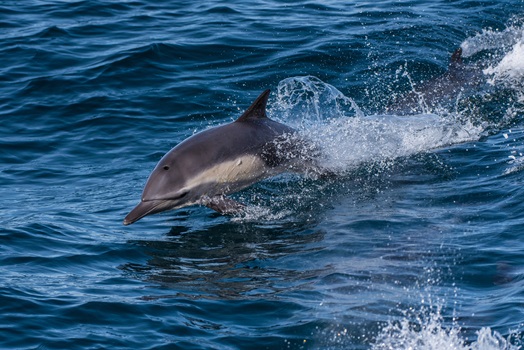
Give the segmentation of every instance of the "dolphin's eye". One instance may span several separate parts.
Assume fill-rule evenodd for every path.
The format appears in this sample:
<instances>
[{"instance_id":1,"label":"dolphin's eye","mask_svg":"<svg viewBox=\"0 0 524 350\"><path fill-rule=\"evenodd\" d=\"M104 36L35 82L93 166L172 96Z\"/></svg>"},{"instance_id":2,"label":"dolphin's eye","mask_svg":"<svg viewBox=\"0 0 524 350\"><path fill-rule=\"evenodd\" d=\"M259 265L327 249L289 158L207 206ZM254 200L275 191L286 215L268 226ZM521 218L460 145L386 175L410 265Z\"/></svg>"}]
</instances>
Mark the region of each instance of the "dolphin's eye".
<instances>
[{"instance_id":1,"label":"dolphin's eye","mask_svg":"<svg viewBox=\"0 0 524 350\"><path fill-rule=\"evenodd\" d=\"M170 167L168 165L164 165L163 168L165 170L169 170Z\"/></svg>"}]
</instances>

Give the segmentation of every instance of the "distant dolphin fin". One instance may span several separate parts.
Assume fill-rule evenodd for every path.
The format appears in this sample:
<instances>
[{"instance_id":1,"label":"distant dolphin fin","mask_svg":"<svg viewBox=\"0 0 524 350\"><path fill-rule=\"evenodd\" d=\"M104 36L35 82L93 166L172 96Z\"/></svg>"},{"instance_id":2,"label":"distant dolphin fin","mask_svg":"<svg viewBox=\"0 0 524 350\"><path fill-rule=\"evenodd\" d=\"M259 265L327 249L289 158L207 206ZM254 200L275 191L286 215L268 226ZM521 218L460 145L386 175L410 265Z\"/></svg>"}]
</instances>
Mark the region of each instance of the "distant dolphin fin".
<instances>
[{"instance_id":1,"label":"distant dolphin fin","mask_svg":"<svg viewBox=\"0 0 524 350\"><path fill-rule=\"evenodd\" d=\"M447 69L451 70L459 68L462 64L463 63L462 58L462 48L459 47L452 55L450 59L449 68Z\"/></svg>"},{"instance_id":2,"label":"distant dolphin fin","mask_svg":"<svg viewBox=\"0 0 524 350\"><path fill-rule=\"evenodd\" d=\"M262 93L260 95L252 104L235 122L244 122L250 120L263 119L267 118L266 111L266 107L270 91L269 88Z\"/></svg>"},{"instance_id":3,"label":"distant dolphin fin","mask_svg":"<svg viewBox=\"0 0 524 350\"><path fill-rule=\"evenodd\" d=\"M206 197L201 199L201 204L207 207L216 211L221 214L228 214L233 215L242 213L245 209L245 205L230 198L223 195L211 197Z\"/></svg>"}]
</instances>

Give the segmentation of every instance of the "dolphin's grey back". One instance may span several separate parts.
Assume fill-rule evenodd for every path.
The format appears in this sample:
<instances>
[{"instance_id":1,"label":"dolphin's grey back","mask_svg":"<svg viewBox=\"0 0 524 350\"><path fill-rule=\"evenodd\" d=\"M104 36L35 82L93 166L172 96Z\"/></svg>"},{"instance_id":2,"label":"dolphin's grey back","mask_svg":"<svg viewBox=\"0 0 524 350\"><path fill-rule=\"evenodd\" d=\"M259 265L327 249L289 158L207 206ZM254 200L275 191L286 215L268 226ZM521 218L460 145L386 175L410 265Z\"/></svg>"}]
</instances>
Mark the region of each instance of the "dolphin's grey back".
<instances>
[{"instance_id":1,"label":"dolphin's grey back","mask_svg":"<svg viewBox=\"0 0 524 350\"><path fill-rule=\"evenodd\" d=\"M295 133L294 129L281 123L272 120L267 117L265 110L270 90L265 90L255 101L237 120L231 123L205 130L187 139L171 150L174 159L185 162L178 165L190 170L195 167L202 167L203 163L211 164L236 159L240 156L245 155L259 156L267 163L268 167L274 167L281 164L285 161L273 149L278 140ZM198 160L198 164L192 164L191 160ZM179 158L179 154L184 156Z\"/></svg>"},{"instance_id":2,"label":"dolphin's grey back","mask_svg":"<svg viewBox=\"0 0 524 350\"><path fill-rule=\"evenodd\" d=\"M474 90L482 81L482 72L479 67L464 65L462 61L462 49L459 48L452 54L447 72L422 84L416 90L401 96L396 96L390 104L386 108L387 113L405 114L408 113L421 113L421 103L431 110L441 104L454 103L459 93L466 93L470 90Z\"/></svg>"},{"instance_id":3,"label":"dolphin's grey back","mask_svg":"<svg viewBox=\"0 0 524 350\"><path fill-rule=\"evenodd\" d=\"M184 154L183 160L188 162L179 165L190 169L193 166L190 161L198 159L198 163L194 166L202 167L202 163L213 163L226 161L235 159L242 155L256 155L262 157L270 155L265 155L267 146L279 138L295 132L292 128L269 119L262 120L251 120L240 122L235 122L203 131L186 140L175 147L172 151L175 154Z\"/></svg>"}]
</instances>

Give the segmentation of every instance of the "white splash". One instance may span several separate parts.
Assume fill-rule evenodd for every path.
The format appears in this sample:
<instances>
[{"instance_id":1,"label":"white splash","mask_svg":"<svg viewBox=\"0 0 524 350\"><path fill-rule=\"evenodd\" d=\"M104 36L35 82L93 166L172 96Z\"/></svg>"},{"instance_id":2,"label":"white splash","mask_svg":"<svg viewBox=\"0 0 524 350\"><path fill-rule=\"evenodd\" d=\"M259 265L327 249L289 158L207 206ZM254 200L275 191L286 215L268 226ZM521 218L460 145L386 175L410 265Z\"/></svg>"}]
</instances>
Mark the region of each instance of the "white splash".
<instances>
[{"instance_id":1,"label":"white splash","mask_svg":"<svg viewBox=\"0 0 524 350\"><path fill-rule=\"evenodd\" d=\"M502 59L498 64L489 67L484 70L484 74L493 75L489 83L494 84L498 81L508 81L513 84L521 82L524 77L524 41L518 41L513 47Z\"/></svg>"},{"instance_id":2,"label":"white splash","mask_svg":"<svg viewBox=\"0 0 524 350\"><path fill-rule=\"evenodd\" d=\"M353 99L345 95L335 87L312 76L292 77L282 80L278 86L276 98L269 111L272 117L280 120L298 129L303 135L312 140L320 147L323 155L323 166L335 171L347 171L364 163L382 164L395 159L460 143L475 141L486 134L486 130L494 131L501 125L508 124L524 111L524 25L518 19L514 19L509 27L503 31L485 30L461 43L464 58L488 50L473 66L485 67L483 71L487 82L491 87L479 92L478 99L462 99L461 92L456 97L455 110L439 110L435 112L403 116L389 115L366 115ZM483 103L494 103L494 98L499 99L505 110L501 110L499 115L482 115Z\"/></svg>"},{"instance_id":3,"label":"white splash","mask_svg":"<svg viewBox=\"0 0 524 350\"><path fill-rule=\"evenodd\" d=\"M501 49L506 51L518 42L522 38L523 32L522 26L518 24L508 26L505 30L500 31L500 30L485 29L481 32L472 37L466 39L461 45L463 51L462 56L465 57L469 57L483 51Z\"/></svg>"},{"instance_id":4,"label":"white splash","mask_svg":"<svg viewBox=\"0 0 524 350\"><path fill-rule=\"evenodd\" d=\"M524 25L521 18L514 18L511 24L503 31L484 30L473 37L467 39L461 44L464 58L479 53L483 53L485 57L483 64L485 68L483 72L488 78L487 82L494 86L512 91L515 95L517 104L524 104ZM517 110L521 111L523 106L516 106Z\"/></svg>"},{"instance_id":5,"label":"white splash","mask_svg":"<svg viewBox=\"0 0 524 350\"><path fill-rule=\"evenodd\" d=\"M412 323L407 319L388 323L380 332L371 347L372 350L439 350L443 349L450 350L519 350L521 347L512 343L512 338L518 338L519 334L510 334L506 339L498 332L493 330L489 327L484 327L476 332L477 338L475 341L471 342L464 338L462 334L462 329L457 325L450 327L443 326L443 320L439 312L432 313L426 318L419 318Z\"/></svg>"},{"instance_id":6,"label":"white splash","mask_svg":"<svg viewBox=\"0 0 524 350\"><path fill-rule=\"evenodd\" d=\"M320 147L323 157L321 165L333 171L342 172L350 170L364 163L378 164L453 144L470 141L478 140L484 131L484 126L474 124L451 112L445 115L429 114L421 114L404 116L388 115L365 115L352 99L343 95L339 90L315 77L308 76L289 78L281 81L278 89L277 102L273 104L271 111L273 115L298 129L306 137Z\"/></svg>"},{"instance_id":7,"label":"white splash","mask_svg":"<svg viewBox=\"0 0 524 350\"><path fill-rule=\"evenodd\" d=\"M278 84L276 102L272 106L269 112L276 114L282 119L302 129L315 126L318 123L329 119L356 115L363 116L363 114L353 99L347 97L335 87L313 76L301 76L297 77L291 77L283 80Z\"/></svg>"},{"instance_id":8,"label":"white splash","mask_svg":"<svg viewBox=\"0 0 524 350\"><path fill-rule=\"evenodd\" d=\"M344 171L364 163L378 164L392 160L396 158L409 156L449 145L478 139L484 130L480 127L469 124L462 124L434 114L422 114L409 116L380 115L335 119L312 130L307 130L307 135L321 145L324 156L323 165L334 170Z\"/></svg>"}]
</instances>

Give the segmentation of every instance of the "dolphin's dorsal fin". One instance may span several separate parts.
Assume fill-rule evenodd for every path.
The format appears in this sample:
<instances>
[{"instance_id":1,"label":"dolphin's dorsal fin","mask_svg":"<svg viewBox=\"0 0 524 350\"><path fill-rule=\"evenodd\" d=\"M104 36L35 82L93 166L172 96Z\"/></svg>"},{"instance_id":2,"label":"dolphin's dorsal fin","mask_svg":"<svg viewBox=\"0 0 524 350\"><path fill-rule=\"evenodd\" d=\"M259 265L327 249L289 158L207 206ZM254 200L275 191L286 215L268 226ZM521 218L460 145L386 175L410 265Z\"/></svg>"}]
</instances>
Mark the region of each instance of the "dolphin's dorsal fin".
<instances>
[{"instance_id":1,"label":"dolphin's dorsal fin","mask_svg":"<svg viewBox=\"0 0 524 350\"><path fill-rule=\"evenodd\" d=\"M459 47L452 55L450 59L449 68L449 69L458 68L463 63L462 58L462 48Z\"/></svg>"},{"instance_id":2,"label":"dolphin's dorsal fin","mask_svg":"<svg viewBox=\"0 0 524 350\"><path fill-rule=\"evenodd\" d=\"M235 122L244 122L250 120L263 119L267 118L266 111L266 107L270 91L269 88L260 94L260 95L252 104Z\"/></svg>"}]
</instances>

